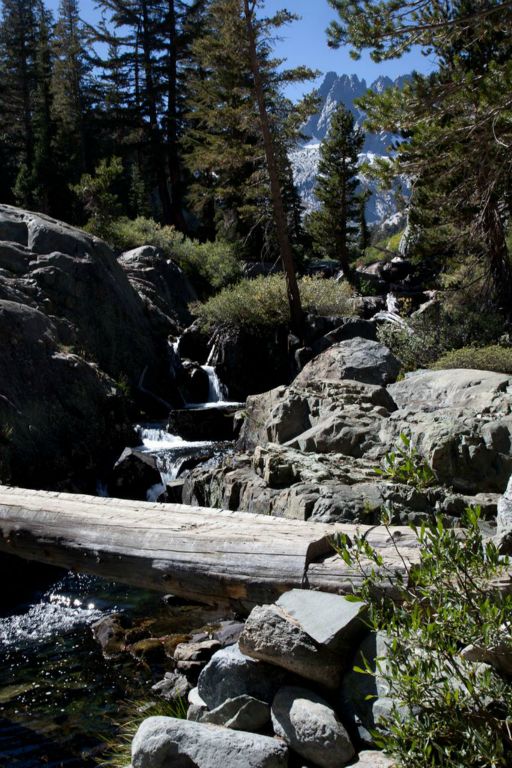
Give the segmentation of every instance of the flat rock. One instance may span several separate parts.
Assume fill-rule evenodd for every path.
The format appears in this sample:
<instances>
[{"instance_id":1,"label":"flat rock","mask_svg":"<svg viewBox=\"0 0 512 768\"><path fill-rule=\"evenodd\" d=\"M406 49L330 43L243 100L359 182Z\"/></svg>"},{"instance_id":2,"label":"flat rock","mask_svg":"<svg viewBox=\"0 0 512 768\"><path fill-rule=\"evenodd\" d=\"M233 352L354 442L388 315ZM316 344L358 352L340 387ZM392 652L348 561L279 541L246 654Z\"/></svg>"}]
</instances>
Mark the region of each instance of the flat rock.
<instances>
[{"instance_id":1,"label":"flat rock","mask_svg":"<svg viewBox=\"0 0 512 768\"><path fill-rule=\"evenodd\" d=\"M286 768L288 759L288 751L285 745L273 738L190 721L164 717L152 717L143 721L136 734L132 744L132 768L169 768L173 766L185 768L264 768Z\"/></svg>"},{"instance_id":2,"label":"flat rock","mask_svg":"<svg viewBox=\"0 0 512 768\"><path fill-rule=\"evenodd\" d=\"M161 681L152 686L151 690L165 700L171 702L182 700L186 700L190 691L192 686L184 675L174 672L168 672Z\"/></svg>"},{"instance_id":3,"label":"flat rock","mask_svg":"<svg viewBox=\"0 0 512 768\"><path fill-rule=\"evenodd\" d=\"M388 390L399 408L411 407L416 410L425 409L430 411L453 407L479 410L498 407L505 400L512 401L512 379L509 375L485 371L466 369L452 369L436 371L419 371L409 375L401 381L391 385Z\"/></svg>"},{"instance_id":4,"label":"flat rock","mask_svg":"<svg viewBox=\"0 0 512 768\"><path fill-rule=\"evenodd\" d=\"M329 650L318 645L301 627L299 623L289 618L281 608L274 606L256 606L247 620L239 641L242 652L249 656L275 665L302 677L330 688L335 688L339 683L341 671L341 660Z\"/></svg>"},{"instance_id":5,"label":"flat rock","mask_svg":"<svg viewBox=\"0 0 512 768\"><path fill-rule=\"evenodd\" d=\"M229 699L236 698L243 695L247 695L270 704L279 687L284 683L284 672L244 654L236 644L216 652L208 664L201 672L198 682L198 694L211 711Z\"/></svg>"},{"instance_id":6,"label":"flat rock","mask_svg":"<svg viewBox=\"0 0 512 768\"><path fill-rule=\"evenodd\" d=\"M294 386L306 386L314 381L350 379L369 384L385 386L395 381L400 371L400 363L387 347L378 342L357 337L336 344L323 352L306 365L294 381Z\"/></svg>"},{"instance_id":7,"label":"flat rock","mask_svg":"<svg viewBox=\"0 0 512 768\"><path fill-rule=\"evenodd\" d=\"M302 757L320 768L339 768L347 763L354 757L355 751L345 728L326 701L314 693L304 688L290 686L282 688L277 694L272 704L271 712L272 722L276 735L284 739L289 746Z\"/></svg>"},{"instance_id":8,"label":"flat rock","mask_svg":"<svg viewBox=\"0 0 512 768\"><path fill-rule=\"evenodd\" d=\"M277 600L276 604L295 620L299 623L302 629L319 644L327 647L331 650L338 652L354 647L368 631L364 621L367 614L367 607L364 602L350 600L343 596L318 591L294 589L285 593Z\"/></svg>"}]
</instances>

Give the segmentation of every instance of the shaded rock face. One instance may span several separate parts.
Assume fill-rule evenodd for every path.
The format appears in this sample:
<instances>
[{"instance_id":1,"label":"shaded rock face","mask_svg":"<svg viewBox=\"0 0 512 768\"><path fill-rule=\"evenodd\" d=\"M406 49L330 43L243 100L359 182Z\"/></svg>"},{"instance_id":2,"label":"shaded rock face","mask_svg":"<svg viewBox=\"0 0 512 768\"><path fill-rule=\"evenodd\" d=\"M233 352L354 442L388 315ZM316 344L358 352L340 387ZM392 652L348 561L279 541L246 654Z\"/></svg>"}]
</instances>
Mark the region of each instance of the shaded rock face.
<instances>
[{"instance_id":1,"label":"shaded rock face","mask_svg":"<svg viewBox=\"0 0 512 768\"><path fill-rule=\"evenodd\" d=\"M125 390L129 387L134 395L144 390L140 403L155 416L162 414L162 401L172 389L168 363L166 330L172 326L156 322L154 307L138 294L108 246L90 235L44 216L0 205L0 421L3 426L0 438L0 479L29 487L64 487L75 490L72 477L81 476L81 490L94 490L92 476L103 462L110 464L133 439L125 410ZM182 290L176 274L176 294ZM178 308L176 322L181 316Z\"/></svg>"},{"instance_id":2,"label":"shaded rock face","mask_svg":"<svg viewBox=\"0 0 512 768\"><path fill-rule=\"evenodd\" d=\"M55 338L55 329L51 320L39 311L28 306L0 300L0 421L2 425L0 440L0 469L2 480L29 487L48 487L59 482L73 488L72 476L79 475L85 487L94 487L97 467L110 462L123 446L133 439L122 397L114 382L96 366L75 355L60 350Z\"/></svg>"},{"instance_id":3,"label":"shaded rock face","mask_svg":"<svg viewBox=\"0 0 512 768\"><path fill-rule=\"evenodd\" d=\"M118 260L138 294L142 297L150 315L153 324L160 323L162 331L167 334L176 333L178 328L190 324L192 319L188 306L192 302L197 300L197 295L194 289L180 268L173 262L165 258L159 250L152 246L144 246L122 254Z\"/></svg>"},{"instance_id":4,"label":"shaded rock face","mask_svg":"<svg viewBox=\"0 0 512 768\"><path fill-rule=\"evenodd\" d=\"M393 355L388 348L378 342L367 339L357 337L335 344L305 366L294 382L298 386L306 386L313 382L329 380L338 381L342 379L351 379L367 384L384 386L395 381L400 371L400 362Z\"/></svg>"},{"instance_id":5,"label":"shaded rock face","mask_svg":"<svg viewBox=\"0 0 512 768\"><path fill-rule=\"evenodd\" d=\"M250 394L263 392L291 379L293 375L287 347L288 334L285 328L254 333L246 329L219 329L210 341L213 346L210 362L215 368L219 378L228 390L230 400L243 401Z\"/></svg>"}]
</instances>

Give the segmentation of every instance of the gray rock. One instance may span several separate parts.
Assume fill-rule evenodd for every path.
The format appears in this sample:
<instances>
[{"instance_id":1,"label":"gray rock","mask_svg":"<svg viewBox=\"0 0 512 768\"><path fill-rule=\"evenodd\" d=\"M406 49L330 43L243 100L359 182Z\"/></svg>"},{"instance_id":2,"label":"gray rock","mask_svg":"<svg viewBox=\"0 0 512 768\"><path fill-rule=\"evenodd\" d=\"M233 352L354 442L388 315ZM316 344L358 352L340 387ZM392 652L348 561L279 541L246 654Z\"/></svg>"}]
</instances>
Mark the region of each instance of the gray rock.
<instances>
[{"instance_id":1,"label":"gray rock","mask_svg":"<svg viewBox=\"0 0 512 768\"><path fill-rule=\"evenodd\" d=\"M359 753L357 762L353 763L355 768L393 768L396 764L393 759L381 752L369 750L366 750Z\"/></svg>"},{"instance_id":2,"label":"gray rock","mask_svg":"<svg viewBox=\"0 0 512 768\"><path fill-rule=\"evenodd\" d=\"M327 702L312 692L302 688L289 686L282 688L277 694L272 704L271 713L274 730L277 735L284 739L289 746L302 757L320 768L337 768L348 763L354 757L355 751L345 728Z\"/></svg>"},{"instance_id":3,"label":"gray rock","mask_svg":"<svg viewBox=\"0 0 512 768\"><path fill-rule=\"evenodd\" d=\"M373 741L370 733L376 729L382 717L389 715L393 706L393 702L389 695L389 686L383 676L385 672L389 640L385 633L380 632L371 634L363 640L356 653L350 666L350 670L343 678L340 693L340 701L342 714L345 722L359 732L359 738L365 743L371 745ZM372 674L365 674L355 671L354 666L365 670L367 664Z\"/></svg>"},{"instance_id":4,"label":"gray rock","mask_svg":"<svg viewBox=\"0 0 512 768\"><path fill-rule=\"evenodd\" d=\"M293 621L277 606L259 606L254 608L247 620L239 641L240 649L247 655L283 668L302 677L330 688L335 688L339 683L341 671L341 659L327 649L320 646L304 631L299 624Z\"/></svg>"},{"instance_id":5,"label":"gray rock","mask_svg":"<svg viewBox=\"0 0 512 768\"><path fill-rule=\"evenodd\" d=\"M498 503L497 526L496 543L502 553L512 555L512 477L511 477L504 495L500 499Z\"/></svg>"},{"instance_id":6,"label":"gray rock","mask_svg":"<svg viewBox=\"0 0 512 768\"><path fill-rule=\"evenodd\" d=\"M143 721L136 734L132 744L132 768L169 768L173 766L184 768L282 768L287 767L288 751L286 746L275 739L264 736L194 722L163 717L152 717Z\"/></svg>"},{"instance_id":7,"label":"gray rock","mask_svg":"<svg viewBox=\"0 0 512 768\"><path fill-rule=\"evenodd\" d=\"M152 686L151 690L165 700L170 702L174 702L180 700L186 700L192 686L184 675L174 672L168 672L161 681Z\"/></svg>"},{"instance_id":8,"label":"gray rock","mask_svg":"<svg viewBox=\"0 0 512 768\"><path fill-rule=\"evenodd\" d=\"M247 695L265 702L270 703L279 687L283 684L284 673L276 668L243 654L237 644L216 652L200 675L198 682L198 693L211 711L228 699L236 698L242 695Z\"/></svg>"},{"instance_id":9,"label":"gray rock","mask_svg":"<svg viewBox=\"0 0 512 768\"><path fill-rule=\"evenodd\" d=\"M198 642L185 642L177 645L174 652L174 660L177 662L208 662L214 653L221 648L221 644L217 640L211 639Z\"/></svg>"},{"instance_id":10,"label":"gray rock","mask_svg":"<svg viewBox=\"0 0 512 768\"><path fill-rule=\"evenodd\" d=\"M277 601L276 605L298 622L303 630L318 643L336 652L346 651L348 648L353 649L355 643L359 643L362 638L368 631L365 621L367 614L367 605L363 602L350 600L343 596L318 591L294 589L283 594Z\"/></svg>"},{"instance_id":11,"label":"gray rock","mask_svg":"<svg viewBox=\"0 0 512 768\"><path fill-rule=\"evenodd\" d=\"M294 381L294 386L307 386L314 381L351 379L368 384L385 386L395 381L400 371L400 363L387 347L378 342L358 337L336 344L325 351L308 363Z\"/></svg>"},{"instance_id":12,"label":"gray rock","mask_svg":"<svg viewBox=\"0 0 512 768\"><path fill-rule=\"evenodd\" d=\"M264 728L270 720L270 708L269 704L249 696L244 695L233 699L229 699L212 711L203 711L197 720L200 722L223 726L235 730L244 731L257 732Z\"/></svg>"},{"instance_id":13,"label":"gray rock","mask_svg":"<svg viewBox=\"0 0 512 768\"><path fill-rule=\"evenodd\" d=\"M303 450L322 452L332 451L358 457L363 455L379 442L378 434L381 421L397 408L394 402L383 387L351 380L337 381L312 380L301 384L297 378L290 388L281 387L265 394L248 398L246 409L246 417L238 444L239 449L250 450L268 443L284 444Z\"/></svg>"},{"instance_id":14,"label":"gray rock","mask_svg":"<svg viewBox=\"0 0 512 768\"><path fill-rule=\"evenodd\" d=\"M504 629L502 641L496 643L489 647L484 647L472 644L466 647L462 650L460 655L468 661L488 665L500 673L508 677L512 676L512 636L506 636L506 630Z\"/></svg>"},{"instance_id":15,"label":"gray rock","mask_svg":"<svg viewBox=\"0 0 512 768\"><path fill-rule=\"evenodd\" d=\"M512 377L506 374L466 369L452 369L436 371L419 371L409 375L401 381L392 385L387 389L399 408L409 407L418 410L424 409L431 411L454 407L472 409L476 411L499 408L501 403L511 400Z\"/></svg>"}]
</instances>

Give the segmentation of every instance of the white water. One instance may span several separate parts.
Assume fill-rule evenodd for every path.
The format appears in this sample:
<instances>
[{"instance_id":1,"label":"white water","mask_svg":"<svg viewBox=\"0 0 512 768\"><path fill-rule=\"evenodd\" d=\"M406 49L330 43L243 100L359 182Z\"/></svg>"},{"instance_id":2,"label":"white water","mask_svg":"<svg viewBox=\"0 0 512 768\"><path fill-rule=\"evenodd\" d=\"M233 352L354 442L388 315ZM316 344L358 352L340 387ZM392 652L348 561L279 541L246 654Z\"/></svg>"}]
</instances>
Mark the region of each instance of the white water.
<instances>
[{"instance_id":1,"label":"white water","mask_svg":"<svg viewBox=\"0 0 512 768\"><path fill-rule=\"evenodd\" d=\"M23 614L13 615L0 619L0 646L4 648L14 648L18 649L28 645L44 643L79 626L87 626L101 618L103 611L98 609L94 603L64 594L66 588L63 582L59 582L46 592L38 603L34 604ZM76 579L84 579L87 584L88 577L75 576Z\"/></svg>"},{"instance_id":2,"label":"white water","mask_svg":"<svg viewBox=\"0 0 512 768\"><path fill-rule=\"evenodd\" d=\"M208 377L208 383L209 387L208 392L208 403L215 403L226 402L226 389L219 379L213 366L207 364L200 367L202 367Z\"/></svg>"}]
</instances>

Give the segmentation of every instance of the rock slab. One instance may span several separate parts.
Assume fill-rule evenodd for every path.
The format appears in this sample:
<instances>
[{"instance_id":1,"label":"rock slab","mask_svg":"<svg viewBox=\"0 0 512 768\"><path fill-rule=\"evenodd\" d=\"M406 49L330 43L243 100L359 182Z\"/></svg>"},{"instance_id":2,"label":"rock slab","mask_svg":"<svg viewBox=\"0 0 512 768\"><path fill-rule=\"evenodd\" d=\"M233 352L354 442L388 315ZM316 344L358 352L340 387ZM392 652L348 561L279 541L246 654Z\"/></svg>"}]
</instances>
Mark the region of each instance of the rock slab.
<instances>
[{"instance_id":1,"label":"rock slab","mask_svg":"<svg viewBox=\"0 0 512 768\"><path fill-rule=\"evenodd\" d=\"M132 764L133 768L188 768L286 768L288 751L285 745L272 738L178 719L163 717L153 717L145 720L139 728L132 744Z\"/></svg>"},{"instance_id":2,"label":"rock slab","mask_svg":"<svg viewBox=\"0 0 512 768\"><path fill-rule=\"evenodd\" d=\"M305 632L298 623L291 620L278 606L259 606L254 608L247 620L239 641L242 652L251 657L270 663L327 687L334 688L339 684L341 671L341 660L327 649L320 646Z\"/></svg>"},{"instance_id":3,"label":"rock slab","mask_svg":"<svg viewBox=\"0 0 512 768\"><path fill-rule=\"evenodd\" d=\"M276 605L298 622L303 630L318 643L336 652L341 652L360 640L367 631L364 621L367 612L367 608L364 602L351 600L343 596L318 591L295 589L285 593L277 600Z\"/></svg>"}]
</instances>

